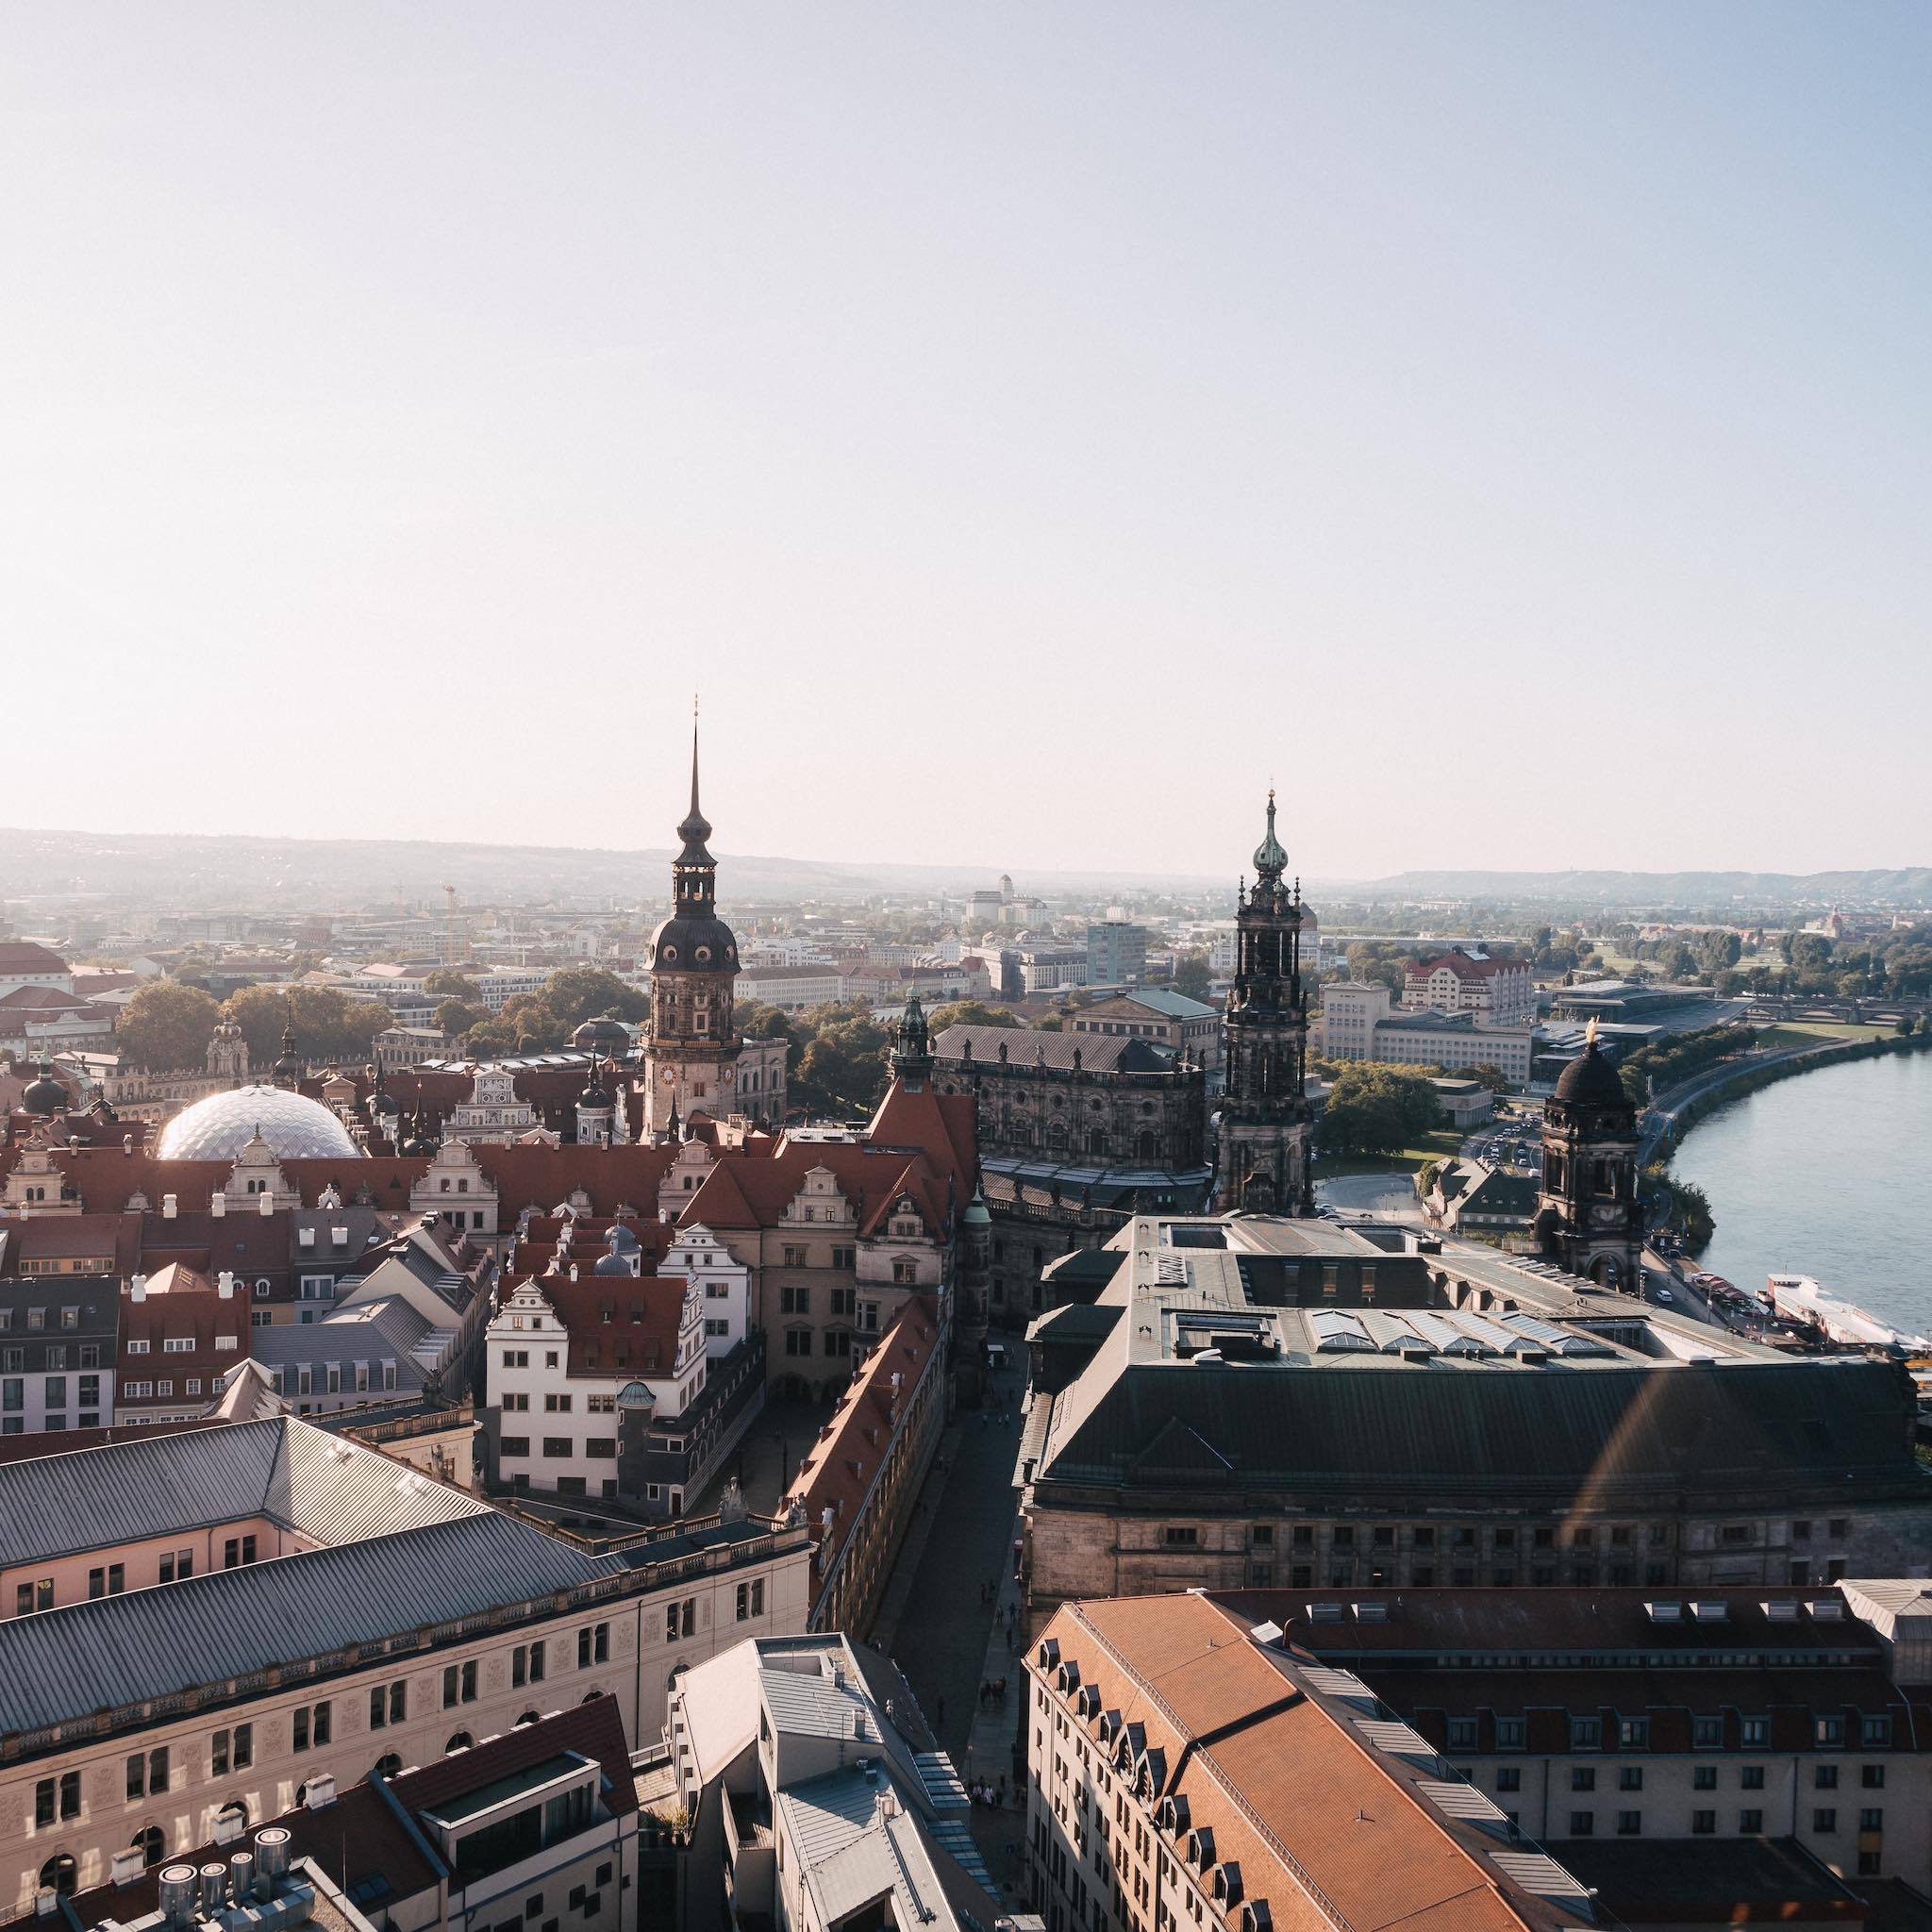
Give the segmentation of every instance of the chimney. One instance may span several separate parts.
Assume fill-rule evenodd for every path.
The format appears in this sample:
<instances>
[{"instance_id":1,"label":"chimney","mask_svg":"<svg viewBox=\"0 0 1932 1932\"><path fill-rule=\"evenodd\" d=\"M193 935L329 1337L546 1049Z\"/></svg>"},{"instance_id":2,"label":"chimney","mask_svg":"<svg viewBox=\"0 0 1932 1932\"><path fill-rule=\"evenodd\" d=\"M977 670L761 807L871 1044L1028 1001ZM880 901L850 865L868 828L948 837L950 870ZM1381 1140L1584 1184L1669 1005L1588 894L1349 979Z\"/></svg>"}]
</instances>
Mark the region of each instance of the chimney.
<instances>
[{"instance_id":1,"label":"chimney","mask_svg":"<svg viewBox=\"0 0 1932 1932\"><path fill-rule=\"evenodd\" d=\"M130 1284L130 1299L136 1303L145 1302L147 1277L145 1274L136 1274L132 1278Z\"/></svg>"},{"instance_id":2,"label":"chimney","mask_svg":"<svg viewBox=\"0 0 1932 1932\"><path fill-rule=\"evenodd\" d=\"M142 1876L146 1869L143 1852L140 1846L131 1846L115 1853L110 1862L109 1874L111 1884L118 1889L130 1885Z\"/></svg>"},{"instance_id":3,"label":"chimney","mask_svg":"<svg viewBox=\"0 0 1932 1932\"><path fill-rule=\"evenodd\" d=\"M226 1199L224 1193L218 1191L211 1195L209 1209L211 1216L215 1218L225 1218L226 1209Z\"/></svg>"},{"instance_id":4,"label":"chimney","mask_svg":"<svg viewBox=\"0 0 1932 1932\"><path fill-rule=\"evenodd\" d=\"M163 1194L161 1208L162 1218L166 1220L172 1220L177 1217L178 1209L178 1196L175 1193L171 1192Z\"/></svg>"},{"instance_id":5,"label":"chimney","mask_svg":"<svg viewBox=\"0 0 1932 1932\"><path fill-rule=\"evenodd\" d=\"M272 1216L275 1210L274 1193L265 1190L258 1197L260 1214L265 1217Z\"/></svg>"},{"instance_id":6,"label":"chimney","mask_svg":"<svg viewBox=\"0 0 1932 1932\"><path fill-rule=\"evenodd\" d=\"M333 1804L336 1798L336 1783L332 1774L323 1774L308 1780L302 1802L312 1811L325 1808Z\"/></svg>"},{"instance_id":7,"label":"chimney","mask_svg":"<svg viewBox=\"0 0 1932 1932\"><path fill-rule=\"evenodd\" d=\"M158 1907L166 1924L174 1928L186 1927L193 1919L197 1895L196 1870L192 1864L180 1863L162 1867L158 1878Z\"/></svg>"},{"instance_id":8,"label":"chimney","mask_svg":"<svg viewBox=\"0 0 1932 1932\"><path fill-rule=\"evenodd\" d=\"M235 1291L235 1274L230 1271L223 1271L218 1277L218 1294L221 1299L227 1300L233 1298Z\"/></svg>"},{"instance_id":9,"label":"chimney","mask_svg":"<svg viewBox=\"0 0 1932 1932\"><path fill-rule=\"evenodd\" d=\"M254 1841L257 1867L256 1890L258 1901L265 1901L274 1896L288 1870L291 1833L285 1826L266 1826L257 1833Z\"/></svg>"}]
</instances>

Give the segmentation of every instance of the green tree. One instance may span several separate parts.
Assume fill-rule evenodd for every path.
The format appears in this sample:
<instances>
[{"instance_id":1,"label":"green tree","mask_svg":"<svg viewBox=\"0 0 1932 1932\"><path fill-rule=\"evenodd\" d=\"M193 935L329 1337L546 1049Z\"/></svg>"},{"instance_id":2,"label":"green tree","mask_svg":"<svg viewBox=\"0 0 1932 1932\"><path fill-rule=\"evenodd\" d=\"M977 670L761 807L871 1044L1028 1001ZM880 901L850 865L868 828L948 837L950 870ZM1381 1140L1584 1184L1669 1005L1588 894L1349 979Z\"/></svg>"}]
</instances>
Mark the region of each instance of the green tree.
<instances>
[{"instance_id":1,"label":"green tree","mask_svg":"<svg viewBox=\"0 0 1932 1932\"><path fill-rule=\"evenodd\" d=\"M447 997L436 1008L435 1017L436 1024L453 1039L460 1039L490 1017L480 1002L470 1002L458 997Z\"/></svg>"},{"instance_id":2,"label":"green tree","mask_svg":"<svg viewBox=\"0 0 1932 1932\"><path fill-rule=\"evenodd\" d=\"M123 1057L143 1071L156 1072L200 1068L205 1064L211 1032L221 1017L221 1006L204 990L163 979L139 989L125 1007L115 1029L117 1045Z\"/></svg>"},{"instance_id":3,"label":"green tree","mask_svg":"<svg viewBox=\"0 0 1932 1932\"><path fill-rule=\"evenodd\" d=\"M425 993L432 997L460 1000L475 1008L483 1008L483 995L476 982L467 975L448 968L440 968L426 975L424 984Z\"/></svg>"},{"instance_id":4,"label":"green tree","mask_svg":"<svg viewBox=\"0 0 1932 1932\"><path fill-rule=\"evenodd\" d=\"M367 1061L375 1036L394 1024L390 1008L378 1002L355 999L335 989L301 987L290 991L263 986L242 989L227 1001L224 1011L242 1028L249 1049L251 1064L258 1070L267 1068L279 1054L282 1032L292 1024L300 1055L309 1064Z\"/></svg>"},{"instance_id":5,"label":"green tree","mask_svg":"<svg viewBox=\"0 0 1932 1932\"><path fill-rule=\"evenodd\" d=\"M990 1006L980 1001L968 999L939 1008L929 1017L929 1028L935 1036L948 1026L958 1024L1015 1027L1021 1023L1009 1010Z\"/></svg>"},{"instance_id":6,"label":"green tree","mask_svg":"<svg viewBox=\"0 0 1932 1932\"><path fill-rule=\"evenodd\" d=\"M889 1030L873 1020L866 1007L827 1005L812 1008L800 1014L794 1039L795 1059L788 1075L788 1096L808 1109L840 1113L870 1111L884 1095L891 1077L886 1056L891 1040Z\"/></svg>"},{"instance_id":7,"label":"green tree","mask_svg":"<svg viewBox=\"0 0 1932 1932\"><path fill-rule=\"evenodd\" d=\"M1175 959L1173 980L1174 991L1204 1002L1208 998L1210 980L1208 957L1206 952L1196 951L1179 955Z\"/></svg>"},{"instance_id":8,"label":"green tree","mask_svg":"<svg viewBox=\"0 0 1932 1932\"><path fill-rule=\"evenodd\" d=\"M565 1034L586 1020L608 1014L624 1021L638 1022L649 1017L648 998L607 970L594 968L565 968L550 974L540 993Z\"/></svg>"},{"instance_id":9,"label":"green tree","mask_svg":"<svg viewBox=\"0 0 1932 1932\"><path fill-rule=\"evenodd\" d=\"M740 1032L747 1038L793 1040L794 1032L791 1018L782 1008L767 1003L748 999L735 1005L734 1021Z\"/></svg>"},{"instance_id":10,"label":"green tree","mask_svg":"<svg viewBox=\"0 0 1932 1932\"><path fill-rule=\"evenodd\" d=\"M1349 1062L1339 1070L1323 1116L1321 1138L1323 1146L1336 1153L1395 1154L1432 1129L1440 1110L1430 1074L1417 1068L1367 1062Z\"/></svg>"}]
</instances>

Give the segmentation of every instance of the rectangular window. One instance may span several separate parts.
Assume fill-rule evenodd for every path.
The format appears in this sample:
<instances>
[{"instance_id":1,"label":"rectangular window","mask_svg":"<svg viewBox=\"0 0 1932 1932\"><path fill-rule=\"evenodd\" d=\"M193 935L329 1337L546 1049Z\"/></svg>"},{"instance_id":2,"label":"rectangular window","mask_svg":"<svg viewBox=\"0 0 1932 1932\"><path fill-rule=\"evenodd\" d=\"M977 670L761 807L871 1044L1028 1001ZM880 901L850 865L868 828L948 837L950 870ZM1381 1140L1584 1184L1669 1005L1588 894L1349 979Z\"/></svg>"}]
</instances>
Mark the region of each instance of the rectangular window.
<instances>
[{"instance_id":1,"label":"rectangular window","mask_svg":"<svg viewBox=\"0 0 1932 1932\"><path fill-rule=\"evenodd\" d=\"M1713 1765L1698 1765L1693 1768L1693 1789L1700 1791L1715 1790L1717 1787L1717 1767Z\"/></svg>"},{"instance_id":2,"label":"rectangular window","mask_svg":"<svg viewBox=\"0 0 1932 1932\"><path fill-rule=\"evenodd\" d=\"M1601 1721L1594 1717L1572 1717L1571 1722L1571 1746L1573 1750L1598 1749L1601 1741Z\"/></svg>"},{"instance_id":3,"label":"rectangular window","mask_svg":"<svg viewBox=\"0 0 1932 1932\"><path fill-rule=\"evenodd\" d=\"M1884 1789L1885 1783L1885 1766L1881 1764L1866 1764L1861 1769L1861 1784L1864 1789L1871 1790Z\"/></svg>"},{"instance_id":4,"label":"rectangular window","mask_svg":"<svg viewBox=\"0 0 1932 1932\"><path fill-rule=\"evenodd\" d=\"M1632 1836L1641 1835L1642 1819L1641 1811L1633 1809L1621 1809L1618 1813L1618 1836Z\"/></svg>"},{"instance_id":5,"label":"rectangular window","mask_svg":"<svg viewBox=\"0 0 1932 1932\"><path fill-rule=\"evenodd\" d=\"M1574 1837L1591 1837L1594 1831L1594 1812L1574 1809L1570 1814L1570 1836Z\"/></svg>"},{"instance_id":6,"label":"rectangular window","mask_svg":"<svg viewBox=\"0 0 1932 1932\"><path fill-rule=\"evenodd\" d=\"M1835 1790L1838 1784L1839 1774L1839 1767L1835 1764L1819 1764L1814 1767L1814 1788L1821 1790Z\"/></svg>"},{"instance_id":7,"label":"rectangular window","mask_svg":"<svg viewBox=\"0 0 1932 1932\"><path fill-rule=\"evenodd\" d=\"M1739 1830L1741 1835L1762 1835L1763 1817L1761 1809L1746 1808L1739 1812Z\"/></svg>"},{"instance_id":8,"label":"rectangular window","mask_svg":"<svg viewBox=\"0 0 1932 1932\"><path fill-rule=\"evenodd\" d=\"M1693 1835L1710 1835L1716 1832L1716 1812L1712 1809L1697 1809L1692 1811L1691 1829Z\"/></svg>"},{"instance_id":9,"label":"rectangular window","mask_svg":"<svg viewBox=\"0 0 1932 1932\"><path fill-rule=\"evenodd\" d=\"M1498 1718L1495 1723L1496 1745L1497 1750L1520 1750L1524 1747L1524 1721L1520 1718Z\"/></svg>"},{"instance_id":10,"label":"rectangular window","mask_svg":"<svg viewBox=\"0 0 1932 1932\"><path fill-rule=\"evenodd\" d=\"M1722 1717L1697 1717L1692 1720L1692 1744L1698 1748L1722 1748L1724 1724Z\"/></svg>"},{"instance_id":11,"label":"rectangular window","mask_svg":"<svg viewBox=\"0 0 1932 1932\"><path fill-rule=\"evenodd\" d=\"M1646 1749L1648 1744L1648 1718L1643 1718L1621 1719L1618 1725L1618 1740L1621 1748L1631 1749Z\"/></svg>"},{"instance_id":12,"label":"rectangular window","mask_svg":"<svg viewBox=\"0 0 1932 1932\"><path fill-rule=\"evenodd\" d=\"M1765 1787L1765 1768L1761 1765L1746 1765L1740 1768L1740 1788L1747 1790L1762 1790Z\"/></svg>"},{"instance_id":13,"label":"rectangular window","mask_svg":"<svg viewBox=\"0 0 1932 1932\"><path fill-rule=\"evenodd\" d=\"M543 1456L547 1458L567 1459L573 1456L573 1438L546 1437L542 1439Z\"/></svg>"},{"instance_id":14,"label":"rectangular window","mask_svg":"<svg viewBox=\"0 0 1932 1932\"><path fill-rule=\"evenodd\" d=\"M1521 1773L1518 1767L1500 1767L1496 1774L1496 1790L1499 1793L1519 1791L1521 1788Z\"/></svg>"},{"instance_id":15,"label":"rectangular window","mask_svg":"<svg viewBox=\"0 0 1932 1932\"><path fill-rule=\"evenodd\" d=\"M1624 1766L1619 1769L1619 1790L1624 1791L1640 1791L1643 1789L1644 1775L1642 1767Z\"/></svg>"},{"instance_id":16,"label":"rectangular window","mask_svg":"<svg viewBox=\"0 0 1932 1932\"><path fill-rule=\"evenodd\" d=\"M1814 1832L1822 1834L1835 1833L1837 1829L1837 1812L1835 1807L1815 1807L1812 1814L1812 1828Z\"/></svg>"},{"instance_id":17,"label":"rectangular window","mask_svg":"<svg viewBox=\"0 0 1932 1932\"><path fill-rule=\"evenodd\" d=\"M445 1667L443 1674L443 1706L446 1709L458 1704L475 1701L477 1694L477 1680L476 1664L474 1659L459 1665L453 1664Z\"/></svg>"},{"instance_id":18,"label":"rectangular window","mask_svg":"<svg viewBox=\"0 0 1932 1932\"><path fill-rule=\"evenodd\" d=\"M1596 1773L1593 1767L1572 1767L1571 1777L1571 1788L1574 1792L1592 1791L1595 1788Z\"/></svg>"},{"instance_id":19,"label":"rectangular window","mask_svg":"<svg viewBox=\"0 0 1932 1932\"><path fill-rule=\"evenodd\" d=\"M1168 1546L1191 1547L1196 1545L1198 1539L1197 1527L1191 1525L1167 1525L1163 1532L1163 1543Z\"/></svg>"}]
</instances>

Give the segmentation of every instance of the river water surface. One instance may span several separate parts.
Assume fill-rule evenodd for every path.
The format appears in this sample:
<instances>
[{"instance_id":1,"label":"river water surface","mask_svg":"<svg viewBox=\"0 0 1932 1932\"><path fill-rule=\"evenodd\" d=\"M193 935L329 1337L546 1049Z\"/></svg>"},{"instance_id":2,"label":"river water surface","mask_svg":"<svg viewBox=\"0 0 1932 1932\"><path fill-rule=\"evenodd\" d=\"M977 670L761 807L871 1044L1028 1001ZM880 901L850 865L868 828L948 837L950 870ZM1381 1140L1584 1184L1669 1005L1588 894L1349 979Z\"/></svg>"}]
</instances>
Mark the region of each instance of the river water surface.
<instances>
[{"instance_id":1,"label":"river water surface","mask_svg":"<svg viewBox=\"0 0 1932 1932\"><path fill-rule=\"evenodd\" d=\"M1673 1161L1673 1172L1705 1189L1711 1202L1717 1233L1700 1264L1749 1291L1761 1291L1770 1273L1801 1273L1907 1333L1932 1334L1932 1054L1918 1052L1837 1065L1788 1078L1730 1103L1690 1131Z\"/></svg>"}]
</instances>

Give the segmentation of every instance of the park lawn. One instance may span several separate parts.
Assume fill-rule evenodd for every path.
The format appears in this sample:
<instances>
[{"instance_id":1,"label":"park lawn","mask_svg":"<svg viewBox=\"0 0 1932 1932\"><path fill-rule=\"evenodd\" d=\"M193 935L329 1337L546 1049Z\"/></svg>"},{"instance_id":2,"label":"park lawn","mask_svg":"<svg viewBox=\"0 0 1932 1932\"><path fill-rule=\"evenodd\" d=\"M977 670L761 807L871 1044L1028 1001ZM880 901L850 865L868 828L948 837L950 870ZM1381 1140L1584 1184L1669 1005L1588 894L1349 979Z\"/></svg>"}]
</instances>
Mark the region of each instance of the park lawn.
<instances>
[{"instance_id":1,"label":"park lawn","mask_svg":"<svg viewBox=\"0 0 1932 1932\"><path fill-rule=\"evenodd\" d=\"M1311 1171L1316 1181L1357 1174L1415 1173L1429 1161L1454 1157L1459 1152L1463 1136L1454 1128L1436 1129L1423 1137L1423 1143L1388 1156L1358 1155L1343 1157L1318 1155Z\"/></svg>"},{"instance_id":2,"label":"park lawn","mask_svg":"<svg viewBox=\"0 0 1932 1932\"><path fill-rule=\"evenodd\" d=\"M1807 1021L1775 1024L1760 1030L1757 1037L1759 1048L1773 1050L1831 1043L1841 1041L1856 1041L1890 1034L1894 1029L1886 1025Z\"/></svg>"}]
</instances>

